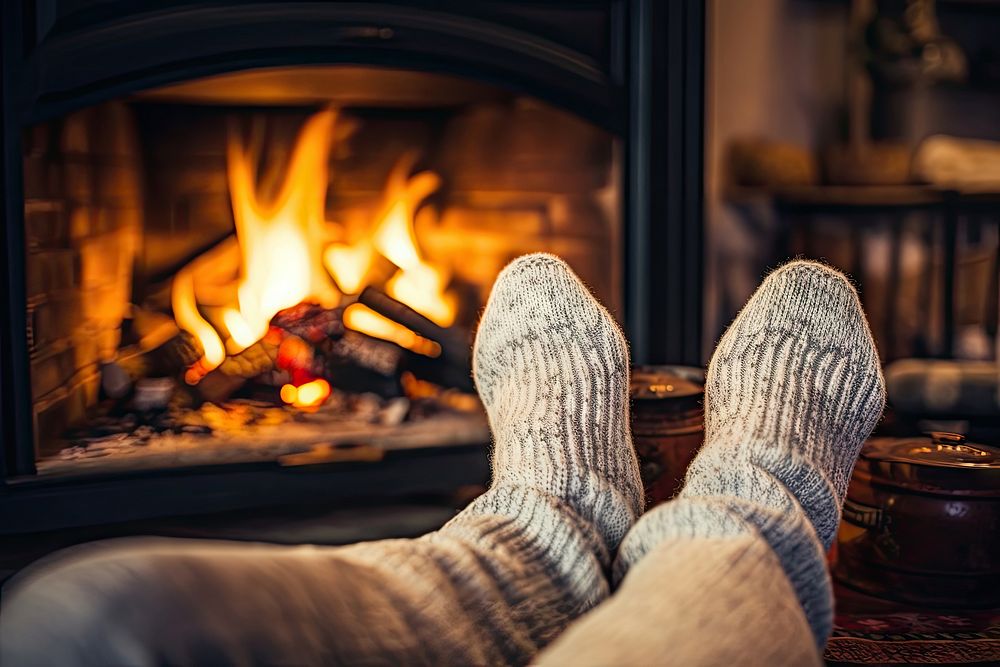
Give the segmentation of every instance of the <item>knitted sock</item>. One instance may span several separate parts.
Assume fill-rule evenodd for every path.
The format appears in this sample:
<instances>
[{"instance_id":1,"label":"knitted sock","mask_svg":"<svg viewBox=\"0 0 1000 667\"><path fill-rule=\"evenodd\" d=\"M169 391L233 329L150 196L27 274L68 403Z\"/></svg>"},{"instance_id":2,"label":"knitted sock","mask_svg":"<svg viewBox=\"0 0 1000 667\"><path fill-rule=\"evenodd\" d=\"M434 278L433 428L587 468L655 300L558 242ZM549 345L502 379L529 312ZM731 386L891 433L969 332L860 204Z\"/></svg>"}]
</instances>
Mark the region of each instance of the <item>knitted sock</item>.
<instances>
[{"instance_id":1,"label":"knitted sock","mask_svg":"<svg viewBox=\"0 0 1000 667\"><path fill-rule=\"evenodd\" d=\"M691 465L678 498L646 514L624 540L614 572L619 579L649 551L671 539L697 537L713 538L757 533L771 545L791 582L819 644L824 644L831 628L832 604L824 554L834 538L849 478L860 448L879 418L884 404L884 388L877 353L856 292L842 274L815 262L795 261L770 274L720 340L706 376L706 429L704 446Z\"/></svg>"},{"instance_id":2,"label":"knitted sock","mask_svg":"<svg viewBox=\"0 0 1000 667\"><path fill-rule=\"evenodd\" d=\"M474 351L475 377L494 433L493 486L439 530L416 540L388 540L343 547L286 547L148 539L104 544L63 555L25 575L5 591L0 634L0 662L15 664L525 664L579 616L608 596L611 555L641 510L642 489L628 425L628 350L617 325L563 262L549 255L531 255L514 261L498 278L482 319Z\"/></svg>"},{"instance_id":3,"label":"knitted sock","mask_svg":"<svg viewBox=\"0 0 1000 667\"><path fill-rule=\"evenodd\" d=\"M627 343L615 322L562 260L548 254L533 254L517 259L498 277L481 322L474 349L474 374L479 393L487 411L494 440L492 466L495 489L531 489L551 499L591 527L601 563L606 563L642 509L642 487L630 433L628 396L629 360ZM565 521L564 511L549 518Z\"/></svg>"}]
</instances>

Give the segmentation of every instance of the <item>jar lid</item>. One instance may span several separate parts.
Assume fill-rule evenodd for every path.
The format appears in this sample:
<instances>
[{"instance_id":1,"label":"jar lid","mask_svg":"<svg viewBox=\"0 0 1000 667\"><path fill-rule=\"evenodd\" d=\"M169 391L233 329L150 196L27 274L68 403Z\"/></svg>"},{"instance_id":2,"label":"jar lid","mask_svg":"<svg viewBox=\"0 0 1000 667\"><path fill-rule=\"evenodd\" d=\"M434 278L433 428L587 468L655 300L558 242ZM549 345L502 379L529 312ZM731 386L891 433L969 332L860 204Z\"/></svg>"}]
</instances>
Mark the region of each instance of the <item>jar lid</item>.
<instances>
[{"instance_id":1,"label":"jar lid","mask_svg":"<svg viewBox=\"0 0 1000 667\"><path fill-rule=\"evenodd\" d=\"M684 398L699 396L704 393L704 370L696 367L676 366L665 365L661 366L649 365L633 367L631 376L630 393L632 400L660 400Z\"/></svg>"},{"instance_id":2,"label":"jar lid","mask_svg":"<svg viewBox=\"0 0 1000 667\"><path fill-rule=\"evenodd\" d=\"M868 441L862 451L858 467L866 470L878 481L915 490L952 492L963 494L1000 496L1000 449L965 441L964 436L955 433L935 432L926 437L902 439L896 438L874 438Z\"/></svg>"}]
</instances>

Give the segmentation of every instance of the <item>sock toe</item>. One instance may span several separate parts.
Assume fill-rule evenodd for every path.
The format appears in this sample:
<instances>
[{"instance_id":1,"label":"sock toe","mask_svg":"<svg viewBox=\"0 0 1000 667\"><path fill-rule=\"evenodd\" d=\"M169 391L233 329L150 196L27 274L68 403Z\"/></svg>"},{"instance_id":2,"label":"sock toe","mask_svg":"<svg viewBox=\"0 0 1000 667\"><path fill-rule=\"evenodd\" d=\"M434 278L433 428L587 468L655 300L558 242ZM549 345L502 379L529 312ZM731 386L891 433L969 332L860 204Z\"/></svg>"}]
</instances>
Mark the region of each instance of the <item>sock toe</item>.
<instances>
[{"instance_id":1,"label":"sock toe","mask_svg":"<svg viewBox=\"0 0 1000 667\"><path fill-rule=\"evenodd\" d=\"M820 335L834 344L855 344L875 350L858 294L845 274L818 262L805 260L795 260L770 273L737 318L733 325L740 323L746 329L789 327L806 330L813 335ZM730 327L736 333L746 333L735 327ZM830 326L834 322L839 322L842 326Z\"/></svg>"},{"instance_id":2,"label":"sock toe","mask_svg":"<svg viewBox=\"0 0 1000 667\"><path fill-rule=\"evenodd\" d=\"M534 253L514 259L498 276L481 319L473 350L474 376L481 396L488 409L493 402L495 393L512 374L511 367L516 361L515 357L529 346L534 348L532 355L553 356L569 342L590 339L609 354L608 361L620 372L628 373L628 348L623 336L611 316L591 294L585 285L562 259L548 253ZM540 364L538 372L546 372Z\"/></svg>"}]
</instances>

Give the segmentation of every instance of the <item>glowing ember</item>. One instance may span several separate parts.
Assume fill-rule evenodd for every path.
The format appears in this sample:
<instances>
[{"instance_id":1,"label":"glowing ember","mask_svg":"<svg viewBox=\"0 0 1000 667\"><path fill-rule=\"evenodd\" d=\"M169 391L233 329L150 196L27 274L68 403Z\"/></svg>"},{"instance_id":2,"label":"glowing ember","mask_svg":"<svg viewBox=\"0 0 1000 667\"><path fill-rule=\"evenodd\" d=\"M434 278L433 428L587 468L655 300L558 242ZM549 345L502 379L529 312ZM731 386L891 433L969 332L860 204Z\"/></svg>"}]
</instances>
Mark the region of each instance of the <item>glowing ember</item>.
<instances>
[{"instance_id":1,"label":"glowing ember","mask_svg":"<svg viewBox=\"0 0 1000 667\"><path fill-rule=\"evenodd\" d=\"M280 397L285 402L301 408L314 407L323 404L331 393L331 388L328 382L322 379L317 379L296 387L290 384L284 385L280 391Z\"/></svg>"},{"instance_id":2,"label":"glowing ember","mask_svg":"<svg viewBox=\"0 0 1000 667\"><path fill-rule=\"evenodd\" d=\"M291 384L284 384L280 390L280 397L285 403L294 404L298 397L298 388Z\"/></svg>"}]
</instances>

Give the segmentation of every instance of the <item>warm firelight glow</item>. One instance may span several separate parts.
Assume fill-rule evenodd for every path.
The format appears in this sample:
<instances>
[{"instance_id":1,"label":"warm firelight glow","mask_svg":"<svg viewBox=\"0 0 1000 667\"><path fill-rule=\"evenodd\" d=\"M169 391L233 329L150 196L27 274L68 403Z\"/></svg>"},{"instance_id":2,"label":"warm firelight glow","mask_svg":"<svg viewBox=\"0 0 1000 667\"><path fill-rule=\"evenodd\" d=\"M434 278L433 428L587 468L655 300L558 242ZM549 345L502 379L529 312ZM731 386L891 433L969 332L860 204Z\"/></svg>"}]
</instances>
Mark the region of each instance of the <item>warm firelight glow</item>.
<instances>
[{"instance_id":1,"label":"warm firelight glow","mask_svg":"<svg viewBox=\"0 0 1000 667\"><path fill-rule=\"evenodd\" d=\"M406 156L398 162L388 180L385 197L386 204L373 236L373 243L380 253L400 269L386 285L387 293L441 326L450 326L454 321L457 309L453 296L446 293L445 288L449 278L444 271L427 263L420 252L414 227L415 212L420 203L440 186L440 177L430 172L424 172L408 177L414 161L412 156Z\"/></svg>"},{"instance_id":2,"label":"warm firelight glow","mask_svg":"<svg viewBox=\"0 0 1000 667\"><path fill-rule=\"evenodd\" d=\"M324 253L324 264L333 277L339 287L344 293L351 294L359 293L364 286L365 280L375 257L374 249L368 240L363 240L352 246L337 243L330 245Z\"/></svg>"},{"instance_id":3,"label":"warm firelight glow","mask_svg":"<svg viewBox=\"0 0 1000 667\"><path fill-rule=\"evenodd\" d=\"M397 272L386 284L386 292L394 298L406 304L440 326L450 326L454 321L457 309L456 299L453 294L446 293L444 288L448 280L444 271L425 263L420 263L413 268Z\"/></svg>"},{"instance_id":4,"label":"warm firelight glow","mask_svg":"<svg viewBox=\"0 0 1000 667\"><path fill-rule=\"evenodd\" d=\"M186 330L198 339L202 346L204 356L200 363L203 367L210 369L218 366L225 358L225 350L221 340L215 330L200 314L195 303L194 277L188 267L178 272L173 281L171 297L173 310L175 319L180 327Z\"/></svg>"},{"instance_id":5,"label":"warm firelight glow","mask_svg":"<svg viewBox=\"0 0 1000 667\"><path fill-rule=\"evenodd\" d=\"M440 344L420 336L411 330L389 319L359 303L355 303L346 308L344 314L344 324L349 328L366 333L371 336L392 342L402 347L423 355L436 358L441 352Z\"/></svg>"},{"instance_id":6,"label":"warm firelight glow","mask_svg":"<svg viewBox=\"0 0 1000 667\"><path fill-rule=\"evenodd\" d=\"M430 263L423 255L416 237L413 217L423 202L440 187L440 177L430 172L412 173L417 157L410 153L398 161L387 180L381 203L367 232L352 243L328 241L343 238L343 229L325 220L325 204L329 179L328 164L338 112L327 109L311 116L298 134L283 178L273 197L262 197L257 182L257 155L235 132L228 139L227 174L236 230L234 246L222 244L178 272L172 284L171 299L176 323L200 342L204 355L184 376L193 385L225 360L227 351L235 355L264 338L276 313L307 301L330 309L338 304L342 294L359 294L375 274L385 280L384 264L393 275L383 286L387 293L439 325L451 326L458 310L455 296L447 290L450 277L447 271ZM344 310L345 326L428 356L440 355L440 345L357 303ZM326 380L314 380L301 385L287 384L280 389L283 401L301 407L323 403L331 390ZM214 327L198 309L209 306Z\"/></svg>"},{"instance_id":7,"label":"warm firelight glow","mask_svg":"<svg viewBox=\"0 0 1000 667\"><path fill-rule=\"evenodd\" d=\"M331 393L331 388L328 382L322 379L317 379L296 387L290 384L283 385L280 391L280 397L284 402L301 408L314 407L323 404Z\"/></svg>"},{"instance_id":8,"label":"warm firelight glow","mask_svg":"<svg viewBox=\"0 0 1000 667\"><path fill-rule=\"evenodd\" d=\"M389 192L388 197L395 195L398 199L391 200L387 210L375 232L373 240L375 245L382 254L400 268L409 268L420 264L422 260L417 249L415 234L411 222L412 216L406 201L404 193L395 193Z\"/></svg>"},{"instance_id":9,"label":"warm firelight glow","mask_svg":"<svg viewBox=\"0 0 1000 667\"><path fill-rule=\"evenodd\" d=\"M337 113L331 109L312 115L301 130L292 152L285 178L276 196L270 201L261 201L256 193L255 162L250 152L237 138L231 137L228 149L228 178L237 236L242 256L242 273L238 291L240 312L255 342L265 335L272 317L280 311L306 301L315 301L328 308L336 305L339 296L323 267L322 256L326 234L325 203L328 180L328 160Z\"/></svg>"},{"instance_id":10,"label":"warm firelight glow","mask_svg":"<svg viewBox=\"0 0 1000 667\"><path fill-rule=\"evenodd\" d=\"M237 352L255 343L266 334L271 318L281 310L306 301L315 301L327 307L334 307L340 298L323 266L322 257L326 237L325 200L328 181L328 160L337 113L331 109L312 115L300 132L291 155L284 179L273 198L262 200L256 191L256 158L235 133L229 137L227 154L227 174L240 254L240 277L236 292L238 302L223 312L223 320L233 342L230 350ZM220 365L225 357L225 350L217 332L199 313L194 295L193 278L182 270L175 279L172 289L172 303L177 323L201 342L205 354L200 363L206 372Z\"/></svg>"},{"instance_id":11,"label":"warm firelight glow","mask_svg":"<svg viewBox=\"0 0 1000 667\"><path fill-rule=\"evenodd\" d=\"M256 342L258 338L247 323L242 314L236 309L230 308L223 311L223 321L233 340L240 349L245 349Z\"/></svg>"}]
</instances>

